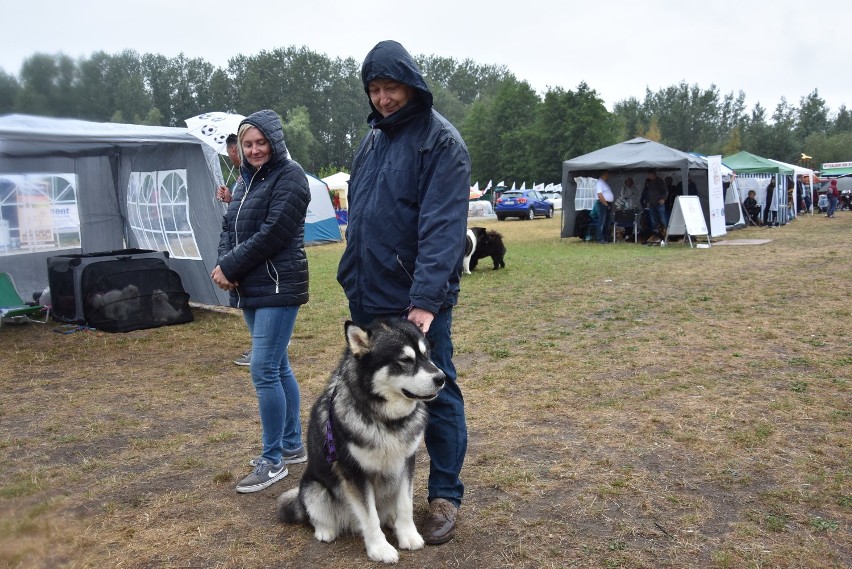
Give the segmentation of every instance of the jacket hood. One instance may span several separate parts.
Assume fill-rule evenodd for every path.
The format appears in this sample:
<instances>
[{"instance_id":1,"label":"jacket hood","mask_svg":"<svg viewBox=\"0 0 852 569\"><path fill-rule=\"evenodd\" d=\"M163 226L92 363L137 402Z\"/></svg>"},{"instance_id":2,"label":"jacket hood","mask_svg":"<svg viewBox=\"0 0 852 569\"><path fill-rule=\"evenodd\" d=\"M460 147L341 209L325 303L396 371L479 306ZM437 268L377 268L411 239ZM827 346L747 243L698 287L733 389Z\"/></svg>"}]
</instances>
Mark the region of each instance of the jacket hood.
<instances>
[{"instance_id":1,"label":"jacket hood","mask_svg":"<svg viewBox=\"0 0 852 569\"><path fill-rule=\"evenodd\" d=\"M240 126L248 124L257 128L261 131L269 142L272 150L272 155L268 163L274 163L282 161L288 157L288 153L284 139L283 128L281 121L277 113L271 110L265 109L251 114L241 121Z\"/></svg>"},{"instance_id":2,"label":"jacket hood","mask_svg":"<svg viewBox=\"0 0 852 569\"><path fill-rule=\"evenodd\" d=\"M363 63L361 73L365 94L369 91L368 86L370 82L376 79L390 79L413 87L417 93L416 99L428 108L432 108L433 102L432 94L413 58L401 44L392 40L387 40L379 43L369 52ZM370 106L374 113L378 112L370 101Z\"/></svg>"}]
</instances>

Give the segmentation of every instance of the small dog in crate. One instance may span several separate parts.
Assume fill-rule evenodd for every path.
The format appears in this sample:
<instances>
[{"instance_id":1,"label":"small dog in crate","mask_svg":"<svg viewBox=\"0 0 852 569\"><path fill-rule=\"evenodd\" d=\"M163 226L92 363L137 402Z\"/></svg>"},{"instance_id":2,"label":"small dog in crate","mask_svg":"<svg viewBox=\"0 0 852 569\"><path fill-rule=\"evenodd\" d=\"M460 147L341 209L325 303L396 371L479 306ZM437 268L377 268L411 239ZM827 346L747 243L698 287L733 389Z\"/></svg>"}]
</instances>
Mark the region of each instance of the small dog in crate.
<instances>
[{"instance_id":1,"label":"small dog in crate","mask_svg":"<svg viewBox=\"0 0 852 569\"><path fill-rule=\"evenodd\" d=\"M157 322L168 322L178 320L182 313L169 303L169 295L165 292L159 289L154 289L151 296L151 307L152 319Z\"/></svg>"},{"instance_id":2,"label":"small dog in crate","mask_svg":"<svg viewBox=\"0 0 852 569\"><path fill-rule=\"evenodd\" d=\"M102 310L104 317L108 319L116 321L132 319L138 317L140 306L140 299L138 286L130 284L121 289L115 289L102 293L96 293L91 300L92 307L96 310Z\"/></svg>"}]
</instances>

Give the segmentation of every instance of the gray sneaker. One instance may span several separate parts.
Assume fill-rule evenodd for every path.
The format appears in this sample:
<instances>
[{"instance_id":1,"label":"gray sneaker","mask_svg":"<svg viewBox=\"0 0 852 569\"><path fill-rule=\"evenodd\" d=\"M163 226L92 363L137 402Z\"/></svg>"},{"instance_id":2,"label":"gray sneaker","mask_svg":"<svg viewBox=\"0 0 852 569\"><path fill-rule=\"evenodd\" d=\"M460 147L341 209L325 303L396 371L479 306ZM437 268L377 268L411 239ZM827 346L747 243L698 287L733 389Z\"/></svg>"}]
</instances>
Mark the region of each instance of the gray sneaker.
<instances>
[{"instance_id":1,"label":"gray sneaker","mask_svg":"<svg viewBox=\"0 0 852 569\"><path fill-rule=\"evenodd\" d=\"M287 476L288 472L286 465L283 460L276 465L271 464L267 459L261 458L255 467L253 472L241 480L236 487L236 492L241 493L250 493L257 492L266 488Z\"/></svg>"},{"instance_id":2,"label":"gray sneaker","mask_svg":"<svg viewBox=\"0 0 852 569\"><path fill-rule=\"evenodd\" d=\"M243 353L241 357L233 361L235 365L242 366L250 366L251 360L251 350Z\"/></svg>"},{"instance_id":3,"label":"gray sneaker","mask_svg":"<svg viewBox=\"0 0 852 569\"><path fill-rule=\"evenodd\" d=\"M285 450L282 456L285 464L297 464L307 462L307 451L303 445L299 450L291 452ZM254 458L249 461L249 465L253 467L257 466L262 457L259 456Z\"/></svg>"}]
</instances>

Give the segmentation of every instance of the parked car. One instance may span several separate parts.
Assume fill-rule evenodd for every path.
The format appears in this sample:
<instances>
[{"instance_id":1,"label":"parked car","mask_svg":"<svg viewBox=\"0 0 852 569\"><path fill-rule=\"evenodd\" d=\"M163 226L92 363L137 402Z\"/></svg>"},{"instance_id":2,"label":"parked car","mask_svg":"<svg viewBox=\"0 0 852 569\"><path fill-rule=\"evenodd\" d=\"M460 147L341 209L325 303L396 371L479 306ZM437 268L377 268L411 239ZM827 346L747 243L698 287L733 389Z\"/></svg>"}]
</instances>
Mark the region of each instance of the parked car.
<instances>
[{"instance_id":1,"label":"parked car","mask_svg":"<svg viewBox=\"0 0 852 569\"><path fill-rule=\"evenodd\" d=\"M554 208L553 204L545 200L541 193L535 190L511 190L503 192L497 200L494 210L497 218L501 221L508 217L517 217L520 219L533 219L537 216L543 216L550 219L553 216Z\"/></svg>"},{"instance_id":2,"label":"parked car","mask_svg":"<svg viewBox=\"0 0 852 569\"><path fill-rule=\"evenodd\" d=\"M541 193L545 200L553 204L555 210L562 210L562 196L561 192L555 191L543 191Z\"/></svg>"}]
</instances>

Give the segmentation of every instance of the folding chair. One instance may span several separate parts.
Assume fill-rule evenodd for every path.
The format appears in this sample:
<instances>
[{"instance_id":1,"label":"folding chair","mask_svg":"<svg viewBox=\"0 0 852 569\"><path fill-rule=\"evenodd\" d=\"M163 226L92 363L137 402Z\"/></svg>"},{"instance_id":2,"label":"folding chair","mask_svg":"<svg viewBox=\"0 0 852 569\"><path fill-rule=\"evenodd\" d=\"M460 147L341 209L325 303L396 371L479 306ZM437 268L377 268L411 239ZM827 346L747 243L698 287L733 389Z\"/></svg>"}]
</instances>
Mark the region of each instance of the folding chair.
<instances>
[{"instance_id":1,"label":"folding chair","mask_svg":"<svg viewBox=\"0 0 852 569\"><path fill-rule=\"evenodd\" d=\"M49 309L41 306L33 306L25 304L18 293L11 277L8 273L0 273L0 327L3 321L10 321L17 322L26 321L40 323L46 323L49 315ZM41 319L37 318L36 315L42 315Z\"/></svg>"}]
</instances>

